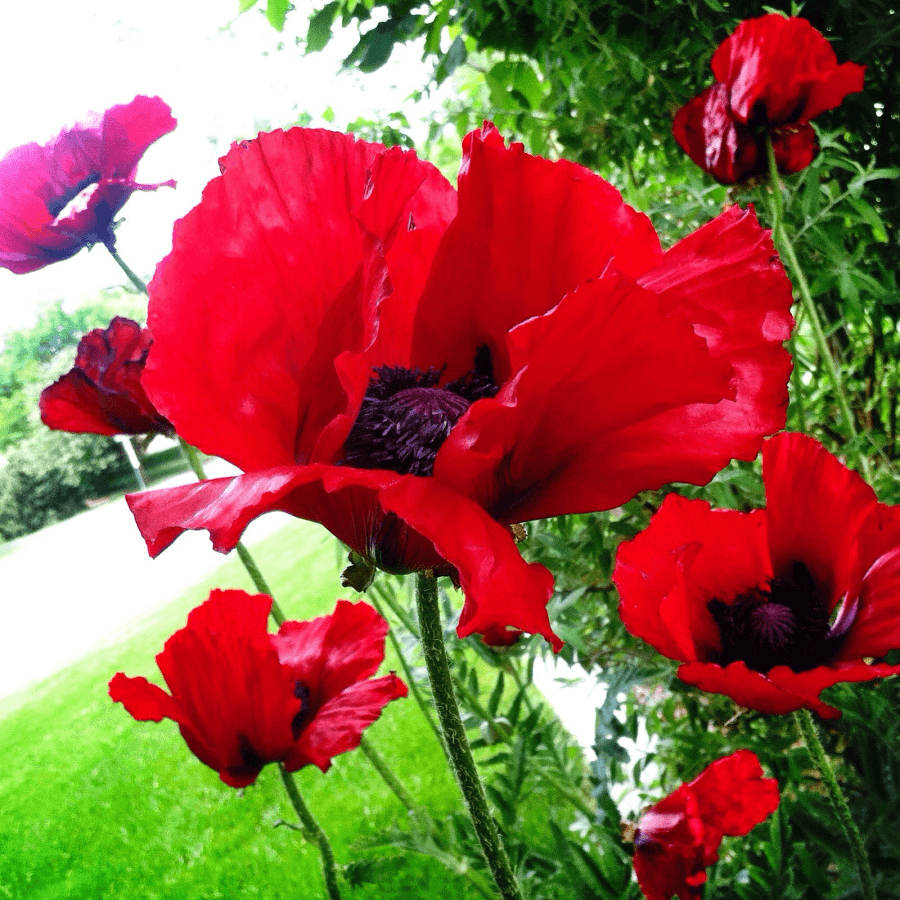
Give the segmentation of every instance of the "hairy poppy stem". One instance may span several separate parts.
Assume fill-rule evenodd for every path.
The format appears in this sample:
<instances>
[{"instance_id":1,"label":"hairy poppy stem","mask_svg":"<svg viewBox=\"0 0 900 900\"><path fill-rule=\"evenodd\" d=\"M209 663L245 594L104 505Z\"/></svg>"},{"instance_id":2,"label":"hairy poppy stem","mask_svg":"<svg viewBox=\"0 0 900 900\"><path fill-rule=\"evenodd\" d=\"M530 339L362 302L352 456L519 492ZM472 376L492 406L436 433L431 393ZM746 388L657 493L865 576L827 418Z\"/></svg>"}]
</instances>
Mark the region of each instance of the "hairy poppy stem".
<instances>
[{"instance_id":1,"label":"hairy poppy stem","mask_svg":"<svg viewBox=\"0 0 900 900\"><path fill-rule=\"evenodd\" d=\"M308 839L318 847L320 854L324 879L327 893L329 900L341 900L334 854L327 836L320 826L303 800L300 794L293 776L285 770L284 765L279 762L278 766L281 777L293 807L299 818Z\"/></svg>"},{"instance_id":2,"label":"hairy poppy stem","mask_svg":"<svg viewBox=\"0 0 900 900\"><path fill-rule=\"evenodd\" d=\"M818 735L817 729L810 712L805 709L795 712L794 716L810 755L822 778L842 830L850 846L854 861L862 883L863 895L867 900L877 900L872 875L861 834L853 819L845 797L838 783L833 769Z\"/></svg>"},{"instance_id":3,"label":"hairy poppy stem","mask_svg":"<svg viewBox=\"0 0 900 900\"><path fill-rule=\"evenodd\" d=\"M120 267L137 290L142 293L147 294L147 286L140 278L124 261L113 247L105 245L112 257Z\"/></svg>"},{"instance_id":4,"label":"hairy poppy stem","mask_svg":"<svg viewBox=\"0 0 900 900\"><path fill-rule=\"evenodd\" d=\"M800 295L802 307L810 322L816 342L827 366L842 417L853 440L862 473L868 481L871 475L868 460L859 447L857 429L840 372L828 343L809 285L784 226L784 206L781 185L771 135L767 133L766 142L769 170L773 201L773 240L777 248L787 259Z\"/></svg>"},{"instance_id":5,"label":"hairy poppy stem","mask_svg":"<svg viewBox=\"0 0 900 900\"><path fill-rule=\"evenodd\" d=\"M449 755L474 828L495 883L503 900L523 900L522 895L505 850L500 840L498 829L488 807L485 791L476 767L454 692L452 679L444 641L438 601L437 581L432 575L420 573L416 576L416 596L421 639L435 704Z\"/></svg>"},{"instance_id":6,"label":"hairy poppy stem","mask_svg":"<svg viewBox=\"0 0 900 900\"><path fill-rule=\"evenodd\" d=\"M286 617L274 597L273 593L249 551L242 542L238 542L235 548L239 557L256 589L261 593L268 595L272 601L270 613L273 619L279 626L286 621ZM198 480L203 481L207 478L197 450L179 436L178 438L181 448Z\"/></svg>"}]
</instances>

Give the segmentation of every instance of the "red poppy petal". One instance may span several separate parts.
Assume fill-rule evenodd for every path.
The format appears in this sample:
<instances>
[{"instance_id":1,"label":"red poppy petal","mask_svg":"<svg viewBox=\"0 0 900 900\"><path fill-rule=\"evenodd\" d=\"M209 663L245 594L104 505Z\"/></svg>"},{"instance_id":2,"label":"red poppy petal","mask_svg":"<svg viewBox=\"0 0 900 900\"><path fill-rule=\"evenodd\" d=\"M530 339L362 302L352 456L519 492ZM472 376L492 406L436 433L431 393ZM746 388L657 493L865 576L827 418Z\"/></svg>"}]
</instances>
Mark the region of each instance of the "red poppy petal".
<instances>
[{"instance_id":1,"label":"red poppy petal","mask_svg":"<svg viewBox=\"0 0 900 900\"><path fill-rule=\"evenodd\" d=\"M495 624L541 634L558 649L562 642L552 633L545 608L552 591L552 575L542 566L524 562L508 529L496 522L476 503L438 484L434 479L399 475L393 472L313 465L304 467L284 467L159 491L127 495L128 503L151 555L156 556L186 530L209 530L214 549L226 551L234 547L250 520L268 511L279 510L323 524L342 541L388 570L415 571L439 568L447 563L456 568L467 600L457 631L461 638Z\"/></svg>"},{"instance_id":2,"label":"red poppy petal","mask_svg":"<svg viewBox=\"0 0 900 900\"><path fill-rule=\"evenodd\" d=\"M767 161L758 138L751 130L737 124L729 113L727 88L717 82L678 110L673 121L673 136L678 144L696 164L722 184L731 186L766 173Z\"/></svg>"},{"instance_id":3,"label":"red poppy petal","mask_svg":"<svg viewBox=\"0 0 900 900\"><path fill-rule=\"evenodd\" d=\"M642 471L638 478L621 463L619 434L630 434L665 410L700 402L714 404L729 393L730 366L711 357L705 343L687 322L668 316L657 298L624 276L610 276L584 284L564 298L551 312L519 325L510 336L512 366L522 373L495 398L476 403L451 433L436 458L435 477L467 488L476 479L487 483L482 500L500 520L509 522L616 507L639 491L673 479L665 476L657 482ZM471 470L492 454L492 472L478 476ZM601 337L596 342L579 340L586 330ZM618 478L608 476L610 459L619 466ZM499 439L492 448L482 437Z\"/></svg>"},{"instance_id":4,"label":"red poppy petal","mask_svg":"<svg viewBox=\"0 0 900 900\"><path fill-rule=\"evenodd\" d=\"M705 501L691 501L670 493L645 530L630 541L619 545L613 578L621 597L619 613L627 629L670 658L686 661L709 659L709 654L720 649L719 630L706 607L711 599L730 599L749 590L765 585L771 576L771 565L768 559L764 511L746 514L728 510L712 510Z\"/></svg>"},{"instance_id":5,"label":"red poppy petal","mask_svg":"<svg viewBox=\"0 0 900 900\"><path fill-rule=\"evenodd\" d=\"M144 153L156 140L175 129L177 122L171 114L171 109L160 97L137 96L129 103L112 107L103 114L100 142L101 156L99 160L101 174L107 178L130 178Z\"/></svg>"},{"instance_id":6,"label":"red poppy petal","mask_svg":"<svg viewBox=\"0 0 900 900\"><path fill-rule=\"evenodd\" d=\"M678 677L686 683L705 691L723 694L730 697L739 705L765 713L782 714L806 707L813 709L821 715L832 708L818 701L817 696L799 696L777 685L763 674L747 668L743 661L736 661L725 667L713 663L697 662L687 663L678 668Z\"/></svg>"},{"instance_id":7,"label":"red poppy petal","mask_svg":"<svg viewBox=\"0 0 900 900\"><path fill-rule=\"evenodd\" d=\"M424 227L438 227L447 209L446 183L429 164L398 152L381 162L384 148L332 132L296 129L274 132L234 147L223 161L224 174L207 185L202 202L175 227L172 253L161 263L151 284L150 325L155 341L143 382L153 400L189 441L248 470L329 457L320 440L332 451L344 440L369 380L368 364L350 359L368 349L375 335L378 306L390 292L384 256L385 248L408 260L403 231L409 224L409 209L421 210L426 195L435 197L435 214L430 218L419 212ZM338 435L328 430L335 417L342 417ZM357 216L378 232L371 234Z\"/></svg>"},{"instance_id":8,"label":"red poppy petal","mask_svg":"<svg viewBox=\"0 0 900 900\"><path fill-rule=\"evenodd\" d=\"M378 719L383 709L391 700L407 696L407 686L392 673L384 677L360 682L350 686L319 709L310 723L303 731L285 762L285 768L289 771L295 771L307 765L316 765L324 772L330 767L332 758L359 746L363 730Z\"/></svg>"},{"instance_id":9,"label":"red poppy petal","mask_svg":"<svg viewBox=\"0 0 900 900\"><path fill-rule=\"evenodd\" d=\"M773 148L775 155L778 171L783 174L791 174L801 171L811 164L818 152L818 142L814 129L807 124L794 129L778 129L772 133Z\"/></svg>"},{"instance_id":10,"label":"red poppy petal","mask_svg":"<svg viewBox=\"0 0 900 900\"><path fill-rule=\"evenodd\" d=\"M742 22L717 50L712 59L712 69L716 79L729 87L731 112L742 123L777 125L806 123L824 111L838 106L847 94L862 90L864 67L849 62L838 66L835 53L827 39L805 19L771 14Z\"/></svg>"},{"instance_id":11,"label":"red poppy petal","mask_svg":"<svg viewBox=\"0 0 900 900\"><path fill-rule=\"evenodd\" d=\"M183 717L177 704L172 697L161 688L142 677L129 677L119 671L109 682L109 695L113 701L122 703L126 710L138 721L151 721L160 722L164 717L179 722Z\"/></svg>"},{"instance_id":12,"label":"red poppy petal","mask_svg":"<svg viewBox=\"0 0 900 900\"><path fill-rule=\"evenodd\" d=\"M459 211L438 250L427 287L420 301L414 332L413 364L425 368L446 362L448 379L468 373L479 345L489 346L499 382L510 377L505 337L512 327L530 317L544 314L585 280L600 276L612 262L616 270L634 276L651 267L660 255L658 239L648 219L625 205L619 193L596 174L567 161L551 161L524 153L521 143L506 147L492 124L468 135L463 144L464 158L459 177Z\"/></svg>"},{"instance_id":13,"label":"red poppy petal","mask_svg":"<svg viewBox=\"0 0 900 900\"><path fill-rule=\"evenodd\" d=\"M139 434L148 430L141 419L131 422L137 426L135 430L127 429L128 420L127 413L134 410L127 404L118 403L116 398L106 396L80 371L75 368L43 391L40 398L40 413L42 422L49 428L70 432L109 435L124 433ZM114 424L110 421L114 416L119 424Z\"/></svg>"},{"instance_id":14,"label":"red poppy petal","mask_svg":"<svg viewBox=\"0 0 900 900\"><path fill-rule=\"evenodd\" d=\"M882 657L892 650L900 648L900 546L895 548L877 560L864 576L858 600L856 614L848 635L836 658L840 661L858 660L864 657Z\"/></svg>"},{"instance_id":15,"label":"red poppy petal","mask_svg":"<svg viewBox=\"0 0 900 900\"><path fill-rule=\"evenodd\" d=\"M825 592L831 608L853 585L853 576L857 570L856 537L867 517L874 512L877 502L873 491L858 474L848 469L815 440L802 434L786 433L772 438L763 447L763 478L766 488L769 543L775 576L789 574L793 562L802 562L812 575L818 587Z\"/></svg>"},{"instance_id":16,"label":"red poppy petal","mask_svg":"<svg viewBox=\"0 0 900 900\"><path fill-rule=\"evenodd\" d=\"M705 769L690 785L698 804L698 814L706 826L715 829L718 833L732 836L745 835L778 808L779 792L776 778L763 778L763 771L756 755L748 750L740 750L728 756L717 760Z\"/></svg>"},{"instance_id":17,"label":"red poppy petal","mask_svg":"<svg viewBox=\"0 0 900 900\"><path fill-rule=\"evenodd\" d=\"M284 623L272 639L282 664L290 667L295 678L306 686L315 696L315 702L322 703L343 691L351 685L374 674L384 659L384 646L389 624L372 607L363 602L355 603L339 600L332 614L304 622L290 621Z\"/></svg>"}]
</instances>

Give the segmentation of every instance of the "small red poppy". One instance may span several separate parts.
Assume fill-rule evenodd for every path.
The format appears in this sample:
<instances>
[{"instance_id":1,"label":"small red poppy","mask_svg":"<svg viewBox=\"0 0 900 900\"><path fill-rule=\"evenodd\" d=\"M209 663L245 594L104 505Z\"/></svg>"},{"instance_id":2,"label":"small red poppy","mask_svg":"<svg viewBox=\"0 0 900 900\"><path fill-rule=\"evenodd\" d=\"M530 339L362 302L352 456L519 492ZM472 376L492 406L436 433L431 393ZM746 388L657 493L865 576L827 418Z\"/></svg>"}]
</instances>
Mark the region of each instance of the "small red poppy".
<instances>
[{"instance_id":1,"label":"small red poppy","mask_svg":"<svg viewBox=\"0 0 900 900\"><path fill-rule=\"evenodd\" d=\"M239 590L213 591L208 600L189 614L186 627L171 636L156 659L171 694L142 677L132 678L118 672L109 683L109 694L138 721L175 720L190 750L204 763L218 772L222 781L236 788L252 784L265 764L280 760L289 772L312 764L327 772L334 756L358 747L363 730L374 722L389 701L407 695L407 688L393 673L380 678L371 678L383 660L387 623L367 604L338 601L333 614L308 621L286 621L275 635L266 628L272 599L263 595L250 596Z\"/></svg>"},{"instance_id":2,"label":"small red poppy","mask_svg":"<svg viewBox=\"0 0 900 900\"><path fill-rule=\"evenodd\" d=\"M771 136L779 173L792 175L812 163L819 146L809 120L839 105L847 94L862 91L865 67L850 62L839 65L829 41L806 20L772 14L742 22L717 50L711 62L717 82L679 110L675 117L672 131L678 144L698 165L723 184L735 184L767 173L766 134Z\"/></svg>"},{"instance_id":3,"label":"small red poppy","mask_svg":"<svg viewBox=\"0 0 900 900\"><path fill-rule=\"evenodd\" d=\"M558 647L545 610L553 579L544 567L524 563L508 526L535 518L616 507L641 490L677 480L704 483L730 459L755 457L763 435L783 426L790 360L782 345L791 328L789 281L752 211L733 208L664 253L647 218L628 207L610 185L581 166L530 156L488 125L466 137L458 194L432 166L412 154L317 130L277 131L233 148L198 206L175 227L173 253L161 263L151 284L149 323L155 337L143 382L151 399L188 441L241 467L246 475L128 498L151 554L158 554L186 529L208 529L217 550L231 549L250 520L275 508L322 523L349 546L387 571L435 570L457 575L466 597L458 635L514 630L541 634Z\"/></svg>"},{"instance_id":4,"label":"small red poppy","mask_svg":"<svg viewBox=\"0 0 900 900\"><path fill-rule=\"evenodd\" d=\"M749 750L740 750L711 764L691 782L683 785L663 800L644 811L637 825L633 863L639 886L647 900L669 900L676 895L681 900L695 900L702 897L707 868L718 859L718 850L724 835L734 836L745 835L774 811L780 802L776 779L764 778L758 758Z\"/></svg>"},{"instance_id":5,"label":"small red poppy","mask_svg":"<svg viewBox=\"0 0 900 900\"><path fill-rule=\"evenodd\" d=\"M48 427L62 431L108 435L156 433L171 435L175 433L170 423L156 411L143 389L140 380L152 340L149 330L130 319L116 316L106 329L96 329L83 336L79 343L74 367L40 394L41 419Z\"/></svg>"},{"instance_id":6,"label":"small red poppy","mask_svg":"<svg viewBox=\"0 0 900 900\"><path fill-rule=\"evenodd\" d=\"M684 662L677 672L682 680L701 689L728 695L739 704L766 713L785 713L806 707L829 719L841 713L821 700L820 691L836 683L866 681L900 672L900 666L871 661L900 646L900 508L880 505L868 485L812 439L799 434L782 434L764 443L763 474L768 507L748 513L711 509L708 503L669 495L645 531L619 548L613 577L621 596L620 613L627 628L670 658Z\"/></svg>"},{"instance_id":7,"label":"small red poppy","mask_svg":"<svg viewBox=\"0 0 900 900\"><path fill-rule=\"evenodd\" d=\"M162 186L176 186L174 181L143 185L134 181L138 163L150 145L177 126L168 105L157 97L136 96L130 103L114 106L101 115L94 114L86 121L62 132L43 147L33 142L11 150L0 162L0 266L18 274L27 273L75 255L80 249L101 243L114 247L113 219L134 191L150 191Z\"/></svg>"}]
</instances>

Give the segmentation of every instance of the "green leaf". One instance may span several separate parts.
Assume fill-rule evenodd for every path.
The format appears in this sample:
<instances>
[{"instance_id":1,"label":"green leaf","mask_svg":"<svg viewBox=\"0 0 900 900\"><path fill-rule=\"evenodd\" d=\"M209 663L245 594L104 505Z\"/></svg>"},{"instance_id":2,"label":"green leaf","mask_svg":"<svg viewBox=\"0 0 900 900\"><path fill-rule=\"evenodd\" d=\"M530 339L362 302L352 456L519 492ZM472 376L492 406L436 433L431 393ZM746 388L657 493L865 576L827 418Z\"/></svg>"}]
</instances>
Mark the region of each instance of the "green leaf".
<instances>
[{"instance_id":1,"label":"green leaf","mask_svg":"<svg viewBox=\"0 0 900 900\"><path fill-rule=\"evenodd\" d=\"M289 0L268 0L266 14L268 20L271 25L279 31L283 30L286 15L291 5Z\"/></svg>"},{"instance_id":2,"label":"green leaf","mask_svg":"<svg viewBox=\"0 0 900 900\"><path fill-rule=\"evenodd\" d=\"M257 4L257 0L240 0L239 5L239 12L243 13L247 11L251 8Z\"/></svg>"},{"instance_id":3,"label":"green leaf","mask_svg":"<svg viewBox=\"0 0 900 900\"><path fill-rule=\"evenodd\" d=\"M328 43L332 35L331 29L339 6L338 0L333 0L310 18L306 41L306 52L320 52Z\"/></svg>"},{"instance_id":4,"label":"green leaf","mask_svg":"<svg viewBox=\"0 0 900 900\"><path fill-rule=\"evenodd\" d=\"M502 697L504 685L504 674L502 670L498 673L497 680L488 702L488 710L491 716L496 716L500 701Z\"/></svg>"}]
</instances>

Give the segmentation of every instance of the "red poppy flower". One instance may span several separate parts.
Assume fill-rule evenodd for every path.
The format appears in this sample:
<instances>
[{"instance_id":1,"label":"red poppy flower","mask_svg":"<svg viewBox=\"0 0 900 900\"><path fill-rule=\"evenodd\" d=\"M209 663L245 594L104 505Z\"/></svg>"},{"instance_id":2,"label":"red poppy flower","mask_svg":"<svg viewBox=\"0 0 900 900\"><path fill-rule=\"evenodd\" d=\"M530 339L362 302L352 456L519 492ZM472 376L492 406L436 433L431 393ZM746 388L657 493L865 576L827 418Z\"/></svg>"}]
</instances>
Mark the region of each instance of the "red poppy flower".
<instances>
[{"instance_id":1,"label":"red poppy flower","mask_svg":"<svg viewBox=\"0 0 900 900\"><path fill-rule=\"evenodd\" d=\"M710 509L709 504L669 495L643 534L620 546L613 577L621 596L620 613L627 629L682 665L677 672L683 681L708 691L726 694L741 705L767 713L785 713L806 707L829 719L841 714L818 697L822 690L839 682L864 681L900 672L900 666L868 661L900 646L900 508L880 505L867 485L812 439L799 434L783 434L769 440L763 448L763 473L768 507L748 513Z\"/></svg>"},{"instance_id":2,"label":"red poppy flower","mask_svg":"<svg viewBox=\"0 0 900 900\"><path fill-rule=\"evenodd\" d=\"M676 895L681 900L696 900L703 896L702 887L706 880L706 868L718 859L717 851L724 835L734 836L745 835L774 811L779 804L779 790L775 779L764 778L758 758L750 750L740 750L712 763L693 780L644 812L639 821L635 837L634 866L639 885L647 900L668 900Z\"/></svg>"},{"instance_id":3,"label":"red poppy flower","mask_svg":"<svg viewBox=\"0 0 900 900\"><path fill-rule=\"evenodd\" d=\"M13 149L0 162L0 266L18 274L34 271L51 263L70 258L83 248L98 243L114 246L113 219L134 191L175 185L174 180L147 185L134 182L138 162L151 144L174 129L177 124L168 105L157 97L138 96L128 104L114 106L103 114L61 132L56 138L44 146L32 143Z\"/></svg>"},{"instance_id":4,"label":"red poppy flower","mask_svg":"<svg viewBox=\"0 0 900 900\"><path fill-rule=\"evenodd\" d=\"M626 206L612 186L580 166L529 156L488 125L466 137L458 195L433 166L408 153L316 130L277 131L233 148L199 205L175 227L173 252L160 265L151 284L150 325L155 339L143 381L149 396L188 441L241 467L247 474L128 498L138 524L154 556L186 529L209 529L215 548L231 549L250 520L275 508L322 523L355 550L390 572L433 569L457 576L467 597L457 632L462 636L510 627L562 643L552 634L545 607L553 586L549 571L523 562L508 526L531 518L613 508L642 490L675 480L704 483L732 457L753 458L763 436L783 425L790 363L782 344L791 329L789 282L752 210L732 209L663 254L648 219Z\"/></svg>"},{"instance_id":5,"label":"red poppy flower","mask_svg":"<svg viewBox=\"0 0 900 900\"><path fill-rule=\"evenodd\" d=\"M809 120L839 105L847 94L862 90L865 67L850 63L839 65L830 43L806 20L772 14L743 22L718 48L711 63L717 82L679 110L672 125L676 142L698 165L723 184L736 184L768 173L765 135L771 134L779 173L792 174L811 164L819 147Z\"/></svg>"},{"instance_id":6,"label":"red poppy flower","mask_svg":"<svg viewBox=\"0 0 900 900\"><path fill-rule=\"evenodd\" d=\"M149 330L130 319L116 316L106 329L96 329L83 336L79 343L74 368L41 393L40 403L41 419L48 427L62 431L95 433L104 435L158 433L171 435L175 432L168 421L156 411L144 392L140 380L152 340Z\"/></svg>"},{"instance_id":7,"label":"red poppy flower","mask_svg":"<svg viewBox=\"0 0 900 900\"><path fill-rule=\"evenodd\" d=\"M119 672L111 679L108 693L138 721L175 720L190 750L204 763L218 772L222 781L236 788L252 784L265 764L280 760L290 772L312 764L327 772L334 756L358 747L363 730L375 721L389 701L406 695L407 688L394 674L370 679L383 660L387 623L367 604L338 601L333 614L302 622L286 621L275 635L266 629L272 599L263 595L250 596L239 590L213 591L208 600L189 614L186 627L171 636L156 659L171 694L142 677L130 678Z\"/></svg>"}]
</instances>

